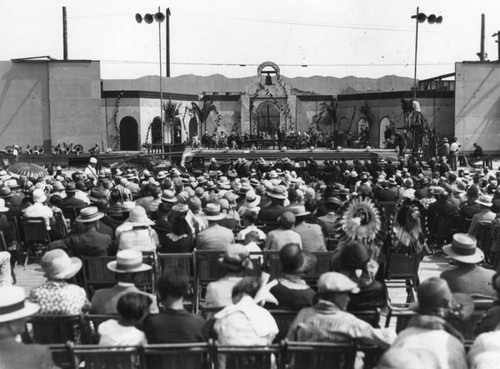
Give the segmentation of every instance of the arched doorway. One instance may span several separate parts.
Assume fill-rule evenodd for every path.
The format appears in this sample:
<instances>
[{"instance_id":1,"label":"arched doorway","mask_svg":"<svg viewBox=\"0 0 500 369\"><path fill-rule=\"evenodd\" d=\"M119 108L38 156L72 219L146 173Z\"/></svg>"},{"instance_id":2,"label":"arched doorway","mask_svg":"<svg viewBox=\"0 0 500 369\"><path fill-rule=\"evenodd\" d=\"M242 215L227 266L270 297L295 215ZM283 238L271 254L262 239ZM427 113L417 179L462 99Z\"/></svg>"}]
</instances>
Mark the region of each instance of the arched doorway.
<instances>
[{"instance_id":1,"label":"arched doorway","mask_svg":"<svg viewBox=\"0 0 500 369\"><path fill-rule=\"evenodd\" d=\"M383 118L380 123L379 136L379 148L386 148L387 145L386 142L385 132L387 128L390 128L391 124L391 123L388 117L387 116Z\"/></svg>"},{"instance_id":2,"label":"arched doorway","mask_svg":"<svg viewBox=\"0 0 500 369\"><path fill-rule=\"evenodd\" d=\"M162 142L162 132L161 121L160 117L155 117L152 122L151 129L151 140L152 144L161 144Z\"/></svg>"},{"instance_id":3,"label":"arched doorway","mask_svg":"<svg viewBox=\"0 0 500 369\"><path fill-rule=\"evenodd\" d=\"M196 135L198 134L198 123L196 118L194 117L192 117L189 122L189 136L190 140Z\"/></svg>"},{"instance_id":4,"label":"arched doorway","mask_svg":"<svg viewBox=\"0 0 500 369\"><path fill-rule=\"evenodd\" d=\"M175 117L174 120L173 124L174 136L173 143L182 143L182 133L181 120L177 117Z\"/></svg>"},{"instance_id":5,"label":"arched doorway","mask_svg":"<svg viewBox=\"0 0 500 369\"><path fill-rule=\"evenodd\" d=\"M119 127L120 127L120 150L126 151L130 150L135 151L139 150L139 136L138 123L132 116L128 116L121 119Z\"/></svg>"},{"instance_id":6,"label":"arched doorway","mask_svg":"<svg viewBox=\"0 0 500 369\"><path fill-rule=\"evenodd\" d=\"M280 122L280 112L278 108L275 103L269 102L264 102L258 106L257 111L257 133L267 133L273 137L279 130Z\"/></svg>"}]
</instances>

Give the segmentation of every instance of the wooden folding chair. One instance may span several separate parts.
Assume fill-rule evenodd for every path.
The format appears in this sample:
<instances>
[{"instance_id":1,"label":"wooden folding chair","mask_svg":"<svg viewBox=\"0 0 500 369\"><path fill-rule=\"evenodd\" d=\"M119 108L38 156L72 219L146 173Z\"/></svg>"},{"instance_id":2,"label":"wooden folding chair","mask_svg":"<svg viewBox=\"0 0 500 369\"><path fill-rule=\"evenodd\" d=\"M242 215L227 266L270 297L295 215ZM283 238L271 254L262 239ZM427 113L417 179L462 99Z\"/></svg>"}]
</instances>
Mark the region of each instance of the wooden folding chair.
<instances>
[{"instance_id":1,"label":"wooden folding chair","mask_svg":"<svg viewBox=\"0 0 500 369\"><path fill-rule=\"evenodd\" d=\"M139 346L122 346L118 347L114 346L84 345L74 345L70 343L66 346L71 356L72 369L78 369L82 367L83 363L85 368L100 369L114 368L121 369L141 369L142 365L140 359Z\"/></svg>"},{"instance_id":2,"label":"wooden folding chair","mask_svg":"<svg viewBox=\"0 0 500 369\"><path fill-rule=\"evenodd\" d=\"M339 341L330 343L308 342L296 342L284 341L286 356L286 361L290 369L353 369L356 356L356 342L349 337L343 334L339 333Z\"/></svg>"},{"instance_id":3,"label":"wooden folding chair","mask_svg":"<svg viewBox=\"0 0 500 369\"><path fill-rule=\"evenodd\" d=\"M216 343L214 349L212 358L214 363L214 369L218 369L222 367L234 369L269 369L273 368L273 363L276 362L278 367L282 360L281 355L282 351L282 347L279 345L253 346L240 346L220 345Z\"/></svg>"},{"instance_id":4,"label":"wooden folding chair","mask_svg":"<svg viewBox=\"0 0 500 369\"><path fill-rule=\"evenodd\" d=\"M41 217L32 217L34 218L22 217L22 224L24 237L23 242L27 255L25 263L27 263L30 255L32 256L41 257L46 249L47 245L51 242L51 239L45 223L45 219Z\"/></svg>"},{"instance_id":5,"label":"wooden folding chair","mask_svg":"<svg viewBox=\"0 0 500 369\"><path fill-rule=\"evenodd\" d=\"M68 341L77 342L81 342L80 332L82 331L82 317L79 315L50 315L34 315L28 318L26 324L30 339L32 343L43 344L56 344L65 343Z\"/></svg>"},{"instance_id":6,"label":"wooden folding chair","mask_svg":"<svg viewBox=\"0 0 500 369\"><path fill-rule=\"evenodd\" d=\"M141 347L141 357L146 369L161 369L165 368L174 369L207 369L211 368L210 361L211 352L213 343L209 341L210 342L196 343L170 344L151 344Z\"/></svg>"}]
</instances>

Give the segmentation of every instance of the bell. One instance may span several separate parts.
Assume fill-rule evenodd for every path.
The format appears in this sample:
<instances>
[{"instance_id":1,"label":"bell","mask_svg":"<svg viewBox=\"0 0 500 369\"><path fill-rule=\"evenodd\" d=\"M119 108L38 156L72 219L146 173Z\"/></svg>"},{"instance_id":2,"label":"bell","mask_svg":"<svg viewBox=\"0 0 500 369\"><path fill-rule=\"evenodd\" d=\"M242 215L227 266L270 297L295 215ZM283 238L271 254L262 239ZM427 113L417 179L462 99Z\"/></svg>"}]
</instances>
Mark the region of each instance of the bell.
<instances>
[{"instance_id":1,"label":"bell","mask_svg":"<svg viewBox=\"0 0 500 369\"><path fill-rule=\"evenodd\" d=\"M153 23L154 19L152 14L149 13L144 16L144 21L148 24L149 24Z\"/></svg>"},{"instance_id":2,"label":"bell","mask_svg":"<svg viewBox=\"0 0 500 369\"><path fill-rule=\"evenodd\" d=\"M135 16L135 20L136 18L137 23L141 23L143 19L140 13L137 13Z\"/></svg>"},{"instance_id":3,"label":"bell","mask_svg":"<svg viewBox=\"0 0 500 369\"><path fill-rule=\"evenodd\" d=\"M443 18L442 16L438 16L436 19L436 23L438 24L442 23L443 19Z\"/></svg>"},{"instance_id":4,"label":"bell","mask_svg":"<svg viewBox=\"0 0 500 369\"><path fill-rule=\"evenodd\" d=\"M154 19L158 22L160 23L164 21L165 20L165 16L162 12L158 12L154 15Z\"/></svg>"},{"instance_id":5,"label":"bell","mask_svg":"<svg viewBox=\"0 0 500 369\"><path fill-rule=\"evenodd\" d=\"M434 24L436 22L437 18L434 14L432 14L428 16L427 20L429 24Z\"/></svg>"},{"instance_id":6,"label":"bell","mask_svg":"<svg viewBox=\"0 0 500 369\"><path fill-rule=\"evenodd\" d=\"M266 77L265 81L265 85L269 86L273 85L272 78L270 74L267 74Z\"/></svg>"},{"instance_id":7,"label":"bell","mask_svg":"<svg viewBox=\"0 0 500 369\"><path fill-rule=\"evenodd\" d=\"M419 23L423 23L427 19L427 15L426 17L425 13L420 13L417 15L417 19Z\"/></svg>"}]
</instances>

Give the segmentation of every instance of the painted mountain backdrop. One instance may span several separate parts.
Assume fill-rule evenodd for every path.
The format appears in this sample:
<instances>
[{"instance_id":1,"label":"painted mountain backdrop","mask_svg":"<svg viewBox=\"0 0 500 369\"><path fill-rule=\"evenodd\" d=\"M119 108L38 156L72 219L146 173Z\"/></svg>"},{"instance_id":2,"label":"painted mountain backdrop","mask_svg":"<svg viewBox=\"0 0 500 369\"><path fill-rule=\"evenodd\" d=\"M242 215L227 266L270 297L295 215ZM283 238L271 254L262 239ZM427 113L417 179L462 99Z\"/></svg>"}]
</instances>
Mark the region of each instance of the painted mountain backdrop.
<instances>
[{"instance_id":1,"label":"painted mountain backdrop","mask_svg":"<svg viewBox=\"0 0 500 369\"><path fill-rule=\"evenodd\" d=\"M411 78L389 75L376 79L355 77L351 76L342 78L317 76L307 77L284 78L286 83L298 94L310 94L330 95L372 92L402 91L411 89L413 82ZM190 74L169 78L164 78L163 91L174 93L194 94L198 95L204 92L231 92L235 93L245 91L245 87L256 81L258 77L228 78L220 74L216 74L209 76L198 76ZM125 80L104 80L103 85L104 90L134 90L159 91L159 81L158 76L146 76L137 79Z\"/></svg>"}]
</instances>

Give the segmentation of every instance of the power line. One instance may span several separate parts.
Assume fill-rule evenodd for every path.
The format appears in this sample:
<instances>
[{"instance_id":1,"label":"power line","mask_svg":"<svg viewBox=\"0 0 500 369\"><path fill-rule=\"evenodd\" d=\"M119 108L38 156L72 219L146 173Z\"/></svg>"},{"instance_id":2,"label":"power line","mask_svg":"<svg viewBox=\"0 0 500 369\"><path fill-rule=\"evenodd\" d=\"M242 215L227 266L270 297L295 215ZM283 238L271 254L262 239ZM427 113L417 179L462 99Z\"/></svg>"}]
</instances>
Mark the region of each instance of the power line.
<instances>
[{"instance_id":1,"label":"power line","mask_svg":"<svg viewBox=\"0 0 500 369\"><path fill-rule=\"evenodd\" d=\"M296 64L285 64L277 63L282 67L365 67L369 66L378 67L388 67L409 66L413 63L336 63L326 64L318 63ZM258 63L226 63L204 62L171 62L171 64L176 65L206 66L217 66L240 67L255 67L261 65ZM99 60L104 63L115 64L149 64L154 65L159 62L147 61L138 61L116 60ZM454 65L456 62L447 62L443 63L419 63L419 65L426 66Z\"/></svg>"}]
</instances>

